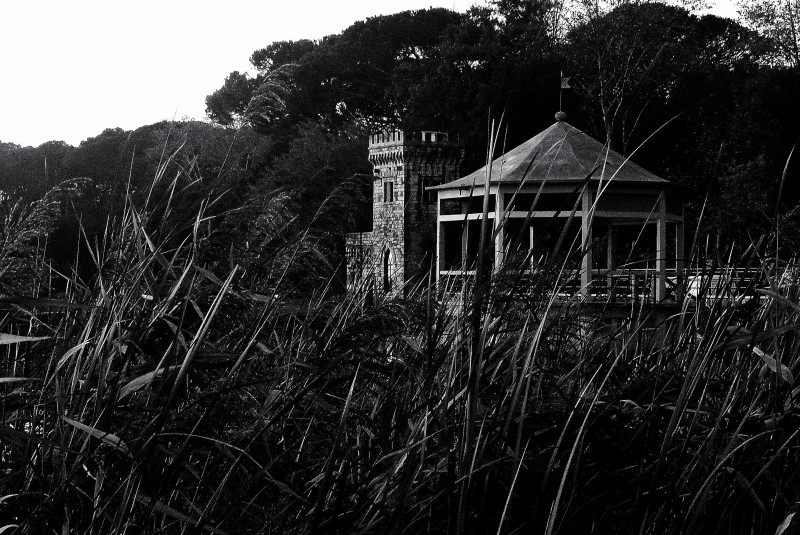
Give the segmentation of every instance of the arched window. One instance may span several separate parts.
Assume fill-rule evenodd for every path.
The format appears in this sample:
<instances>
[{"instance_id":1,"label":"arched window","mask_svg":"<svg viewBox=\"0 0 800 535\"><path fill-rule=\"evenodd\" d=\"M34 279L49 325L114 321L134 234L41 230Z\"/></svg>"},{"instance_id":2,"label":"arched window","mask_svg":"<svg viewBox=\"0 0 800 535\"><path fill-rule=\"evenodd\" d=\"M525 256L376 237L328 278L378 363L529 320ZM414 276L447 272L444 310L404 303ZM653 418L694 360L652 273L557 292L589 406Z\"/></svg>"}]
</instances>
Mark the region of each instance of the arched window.
<instances>
[{"instance_id":1,"label":"arched window","mask_svg":"<svg viewBox=\"0 0 800 535\"><path fill-rule=\"evenodd\" d=\"M384 293L388 293L392 291L392 277L394 269L394 262L393 255L390 249L387 248L383 256L382 268L383 276L383 285Z\"/></svg>"}]
</instances>

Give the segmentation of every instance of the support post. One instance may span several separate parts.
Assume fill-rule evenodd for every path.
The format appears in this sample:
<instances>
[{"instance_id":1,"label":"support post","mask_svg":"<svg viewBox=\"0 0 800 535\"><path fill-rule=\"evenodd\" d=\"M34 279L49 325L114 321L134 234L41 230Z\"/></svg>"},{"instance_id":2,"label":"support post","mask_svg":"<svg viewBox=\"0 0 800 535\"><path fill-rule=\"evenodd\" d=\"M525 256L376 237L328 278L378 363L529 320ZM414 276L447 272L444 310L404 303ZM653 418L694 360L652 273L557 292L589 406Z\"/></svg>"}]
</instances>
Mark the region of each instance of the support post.
<instances>
[{"instance_id":1,"label":"support post","mask_svg":"<svg viewBox=\"0 0 800 535\"><path fill-rule=\"evenodd\" d=\"M662 191L658 201L657 238L656 251L656 288L655 296L656 302L660 302L664 300L666 296L666 214L666 203L665 192Z\"/></svg>"},{"instance_id":2,"label":"support post","mask_svg":"<svg viewBox=\"0 0 800 535\"><path fill-rule=\"evenodd\" d=\"M676 241L675 245L676 251L676 270L679 277L682 275L685 263L684 257L685 253L684 249L685 245L684 240L684 222L682 221L676 221Z\"/></svg>"},{"instance_id":3,"label":"support post","mask_svg":"<svg viewBox=\"0 0 800 535\"><path fill-rule=\"evenodd\" d=\"M462 212L463 217L462 222L461 247L461 269L463 273L470 269L467 263L469 234L469 220L468 216L469 208L469 198L464 198L460 197L459 200L463 203Z\"/></svg>"},{"instance_id":4,"label":"support post","mask_svg":"<svg viewBox=\"0 0 800 535\"><path fill-rule=\"evenodd\" d=\"M682 220L676 222L676 271L677 281L681 283L679 288L685 288L682 281L685 279L683 277L684 273L685 261L684 257L685 253L684 249L685 245L684 240L684 223ZM683 294L678 294L677 299L683 299Z\"/></svg>"},{"instance_id":5,"label":"support post","mask_svg":"<svg viewBox=\"0 0 800 535\"><path fill-rule=\"evenodd\" d=\"M615 228L613 224L609 224L607 234L607 256L606 260L607 276L606 275L607 292L609 297L613 298L612 293L614 289L614 282L615 280L612 272L615 268L614 262L615 250Z\"/></svg>"},{"instance_id":6,"label":"support post","mask_svg":"<svg viewBox=\"0 0 800 535\"><path fill-rule=\"evenodd\" d=\"M534 225L535 219L531 217L530 224L528 230L529 239L528 242L528 251L530 252L534 250L535 238L534 234L535 230L535 226ZM532 272L536 268L537 264L537 260L532 252L529 259L529 268Z\"/></svg>"},{"instance_id":7,"label":"support post","mask_svg":"<svg viewBox=\"0 0 800 535\"><path fill-rule=\"evenodd\" d=\"M443 224L440 219L441 209L441 199L437 191L436 214L434 220L436 223L436 249L434 257L434 268L435 272L434 274L435 280L438 284L444 256L443 229Z\"/></svg>"},{"instance_id":8,"label":"support post","mask_svg":"<svg viewBox=\"0 0 800 535\"><path fill-rule=\"evenodd\" d=\"M581 258L581 293L585 296L590 295L590 287L592 280L592 238L590 214L591 204L591 191L587 185L582 194L581 231L582 246L581 249L582 260Z\"/></svg>"},{"instance_id":9,"label":"support post","mask_svg":"<svg viewBox=\"0 0 800 535\"><path fill-rule=\"evenodd\" d=\"M504 222L505 209L503 201L503 197L499 185L495 194L495 214L494 219L496 234L494 246L495 244L494 272L498 272L504 261L505 255L505 220Z\"/></svg>"}]
</instances>

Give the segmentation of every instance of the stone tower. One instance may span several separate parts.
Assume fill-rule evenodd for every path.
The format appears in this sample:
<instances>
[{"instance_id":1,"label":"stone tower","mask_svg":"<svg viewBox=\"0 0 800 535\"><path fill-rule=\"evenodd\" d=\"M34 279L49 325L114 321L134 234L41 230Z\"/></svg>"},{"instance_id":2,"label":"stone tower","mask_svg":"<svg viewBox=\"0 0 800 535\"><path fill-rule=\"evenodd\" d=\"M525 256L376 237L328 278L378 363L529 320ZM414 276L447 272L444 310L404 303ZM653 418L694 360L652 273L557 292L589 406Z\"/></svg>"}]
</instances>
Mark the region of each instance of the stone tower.
<instances>
[{"instance_id":1,"label":"stone tower","mask_svg":"<svg viewBox=\"0 0 800 535\"><path fill-rule=\"evenodd\" d=\"M450 139L447 133L427 131L410 133L395 130L371 135L369 141L369 160L373 167L373 189L372 194L373 216L373 231L347 235L348 290L368 287L380 295L401 291L407 281L427 274L432 268L432 260L435 248L436 193L425 188L457 179L463 152L458 142Z\"/></svg>"}]
</instances>

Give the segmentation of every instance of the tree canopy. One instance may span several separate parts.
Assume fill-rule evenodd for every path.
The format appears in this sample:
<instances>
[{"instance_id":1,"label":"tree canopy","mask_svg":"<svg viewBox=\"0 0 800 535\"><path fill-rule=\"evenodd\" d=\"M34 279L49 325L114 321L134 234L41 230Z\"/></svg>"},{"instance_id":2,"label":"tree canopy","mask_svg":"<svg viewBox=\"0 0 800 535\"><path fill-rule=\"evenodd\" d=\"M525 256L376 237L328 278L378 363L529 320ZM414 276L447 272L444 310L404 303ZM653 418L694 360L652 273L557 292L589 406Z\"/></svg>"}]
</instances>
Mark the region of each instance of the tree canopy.
<instances>
[{"instance_id":1,"label":"tree canopy","mask_svg":"<svg viewBox=\"0 0 800 535\"><path fill-rule=\"evenodd\" d=\"M690 188L690 212L698 218L704 201L711 205L698 229L747 243L747 228L768 225L767 207L774 207L780 179L800 124L799 66L792 55L796 5L745 0L742 22L693 12L679 6L653 2L591 3L538 0L493 0L461 14L443 8L409 11L358 21L340 33L317 40L277 41L251 53L252 74L234 70L207 99L207 113L215 125L196 122L160 123L131 131L109 129L75 147L56 141L32 148L0 143L0 182L6 195L38 198L60 181L77 176L91 179L89 198L103 202L75 201L81 217L101 230L103 222L130 193L135 200L164 191L177 165L196 173L205 192L224 192L232 206L277 189L291 196L300 222L315 212L324 198L355 173L367 171L366 138L368 131L392 126L412 130L445 130L459 137L466 150L461 172L468 173L484 164L488 121L502 118L505 149L514 146L550 125L559 106L569 115L566 120L661 176ZM789 162L783 193L785 207L800 200L796 164ZM735 219L724 205L739 197L745 199ZM558 91L561 74L570 77L571 89ZM178 158L164 158L182 147ZM161 177L151 192L153 176ZM361 202L353 198L349 211Z\"/></svg>"},{"instance_id":2,"label":"tree canopy","mask_svg":"<svg viewBox=\"0 0 800 535\"><path fill-rule=\"evenodd\" d=\"M770 40L772 56L777 62L786 64L796 68L800 67L800 0L741 0L740 5L740 12L744 21L766 38Z\"/></svg>"},{"instance_id":3,"label":"tree canopy","mask_svg":"<svg viewBox=\"0 0 800 535\"><path fill-rule=\"evenodd\" d=\"M767 221L762 209L777 193L777 184L800 122L796 92L792 90L798 67L791 61L793 13L789 5L783 15L755 16L767 8L751 0L744 11L744 23L711 15L700 16L681 6L655 2L607 4L563 3L546 0L494 0L461 14L441 9L412 11L358 21L341 33L317 40L275 42L253 53L251 60L256 76L233 72L207 102L210 117L225 125L245 123L276 140L277 154L305 138L301 131L317 123L333 134L350 122L365 130L394 126L407 129L447 130L461 137L467 152L462 171L468 172L484 164L488 120L503 118L506 148L513 146L548 126L560 102L571 123L666 178L693 188L697 210L708 193L711 204L728 202L737 192L757 192L760 200L746 203L747 219L758 226ZM746 240L740 225L722 217L704 228ZM570 76L572 89L559 93L559 74ZM790 186L786 192L790 201L800 196ZM277 181L274 171L267 182Z\"/></svg>"}]
</instances>

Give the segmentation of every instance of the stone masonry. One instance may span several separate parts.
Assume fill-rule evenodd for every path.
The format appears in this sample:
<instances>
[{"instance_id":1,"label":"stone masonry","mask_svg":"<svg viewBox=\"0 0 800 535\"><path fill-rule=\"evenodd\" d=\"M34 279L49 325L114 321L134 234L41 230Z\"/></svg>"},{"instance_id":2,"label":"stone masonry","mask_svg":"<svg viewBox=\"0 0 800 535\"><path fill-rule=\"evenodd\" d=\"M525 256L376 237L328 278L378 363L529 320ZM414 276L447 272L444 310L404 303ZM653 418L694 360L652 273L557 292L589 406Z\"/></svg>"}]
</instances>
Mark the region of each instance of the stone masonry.
<instances>
[{"instance_id":1,"label":"stone masonry","mask_svg":"<svg viewBox=\"0 0 800 535\"><path fill-rule=\"evenodd\" d=\"M426 275L431 270L435 244L436 194L425 188L457 179L463 151L457 141L452 141L447 133L426 131L410 133L395 130L371 135L369 141L369 160L373 167L373 232L348 234L346 245L348 290L374 290L376 296L401 291L406 283Z\"/></svg>"}]
</instances>

